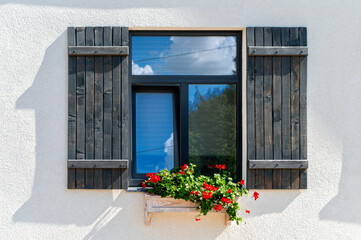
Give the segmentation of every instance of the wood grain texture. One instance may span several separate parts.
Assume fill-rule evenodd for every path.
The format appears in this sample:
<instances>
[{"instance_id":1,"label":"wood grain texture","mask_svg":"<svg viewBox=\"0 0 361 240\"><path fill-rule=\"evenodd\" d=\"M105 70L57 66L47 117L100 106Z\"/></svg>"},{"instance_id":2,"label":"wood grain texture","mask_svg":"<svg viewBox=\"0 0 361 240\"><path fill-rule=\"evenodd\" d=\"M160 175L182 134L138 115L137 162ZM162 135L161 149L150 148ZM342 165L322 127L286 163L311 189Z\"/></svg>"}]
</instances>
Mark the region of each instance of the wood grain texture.
<instances>
[{"instance_id":1,"label":"wood grain texture","mask_svg":"<svg viewBox=\"0 0 361 240\"><path fill-rule=\"evenodd\" d=\"M255 96L255 73L254 64L255 58L251 58L247 57L247 76L246 85L247 91L246 89L247 101L247 155L248 159L254 160L256 156L255 157L256 152L255 137L255 104L254 100ZM251 169L247 168L247 187L251 189L255 189L255 175L256 171ZM254 39L254 28L247 28L246 32L247 38L247 46L253 45L255 44Z\"/></svg>"},{"instance_id":2,"label":"wood grain texture","mask_svg":"<svg viewBox=\"0 0 361 240\"><path fill-rule=\"evenodd\" d=\"M281 65L281 58L277 56L272 58L273 62L272 68L273 80L272 78L273 83L273 87L272 91L273 95L273 159L282 159L282 113L281 115L282 107L282 98ZM281 189L281 183L282 179L281 170L277 169L273 169L273 174L272 189ZM272 28L272 36L273 40L272 42L273 46L281 46L281 28Z\"/></svg>"},{"instance_id":3,"label":"wood grain texture","mask_svg":"<svg viewBox=\"0 0 361 240\"><path fill-rule=\"evenodd\" d=\"M248 160L249 164L249 168L254 169L307 169L308 167L308 161L306 160L297 160L291 159L287 160L283 159L281 160L268 159L264 160Z\"/></svg>"},{"instance_id":4,"label":"wood grain texture","mask_svg":"<svg viewBox=\"0 0 361 240\"><path fill-rule=\"evenodd\" d=\"M268 57L264 57L264 67L263 65L264 70L263 75L264 73L264 141L265 155L265 159L273 159L273 98L272 87L273 83L272 78L272 57L266 56ZM269 169L265 169L264 174L265 174L264 179L264 189L272 189L273 171ZM272 28L264 28L264 46L268 46L272 45Z\"/></svg>"},{"instance_id":5,"label":"wood grain texture","mask_svg":"<svg viewBox=\"0 0 361 240\"><path fill-rule=\"evenodd\" d=\"M77 57L77 63L76 67L77 71L77 93L76 97L77 103L77 110L76 131L76 159L85 159L85 57ZM81 189L85 187L85 173L84 169L76 169L76 187ZM85 46L85 28L81 27L76 27L76 32L77 46Z\"/></svg>"},{"instance_id":6,"label":"wood grain texture","mask_svg":"<svg viewBox=\"0 0 361 240\"><path fill-rule=\"evenodd\" d=\"M103 159L103 133L104 135L103 126L103 92L104 92L103 88L104 82L103 67L104 58L96 56L95 59L95 80L94 89L95 87L94 98L94 150L95 148L94 158L99 159ZM100 169L94 169L94 189L101 189L103 185L103 171ZM94 27L94 39L95 37L94 46L103 46L103 27Z\"/></svg>"},{"instance_id":7,"label":"wood grain texture","mask_svg":"<svg viewBox=\"0 0 361 240\"><path fill-rule=\"evenodd\" d=\"M94 169L109 168L120 169L124 169L128 168L128 160L118 159L107 160L101 159L85 159L79 160L73 159L69 159L67 163L69 169L70 168L83 168Z\"/></svg>"},{"instance_id":8,"label":"wood grain texture","mask_svg":"<svg viewBox=\"0 0 361 240\"><path fill-rule=\"evenodd\" d=\"M125 56L129 55L129 50L127 46L84 46L86 47L78 46L69 46L68 49L68 55L71 56Z\"/></svg>"},{"instance_id":9,"label":"wood grain texture","mask_svg":"<svg viewBox=\"0 0 361 240\"><path fill-rule=\"evenodd\" d=\"M122 147L121 154L123 159L131 159L130 145L131 141L131 132L130 130L131 126L130 121L131 123L131 113L130 109L131 101L131 86L129 82L129 58L124 56L121 60L121 89L122 93L121 100L122 101L121 106L121 111L122 115L121 126L122 130L121 134L122 142ZM122 27L121 31L122 41L122 46L129 46L129 32L127 27ZM129 167L128 169L122 170L121 175L122 173L122 188L125 189L128 187L128 181L130 173Z\"/></svg>"},{"instance_id":10,"label":"wood grain texture","mask_svg":"<svg viewBox=\"0 0 361 240\"><path fill-rule=\"evenodd\" d=\"M69 83L68 154L69 158L68 167L68 188L87 189L116 189L127 188L128 184L127 172L129 156L129 130L130 124L123 120L129 118L129 100L123 105L123 99L129 99L129 89L123 95L124 85L129 88L128 80L128 55L118 54L111 56L106 56L103 52L87 55L84 51L81 55L69 56ZM117 27L80 27L68 29L68 45L72 51L78 49L82 51L87 47L94 50L115 49L128 49L128 29L124 28L126 33L123 39L123 28ZM73 45L80 48L72 48ZM127 156L124 160L121 156ZM122 145L123 141L127 144Z\"/></svg>"},{"instance_id":11,"label":"wood grain texture","mask_svg":"<svg viewBox=\"0 0 361 240\"><path fill-rule=\"evenodd\" d=\"M247 43L248 48L247 67L247 154L248 160L247 180L255 183L246 185L250 188L264 189L302 189L307 188L307 169L308 165L307 158L307 100L306 95L307 81L306 77L307 71L307 57L308 51L306 37L306 28L276 28L266 27L264 28L247 28Z\"/></svg>"},{"instance_id":12,"label":"wood grain texture","mask_svg":"<svg viewBox=\"0 0 361 240\"><path fill-rule=\"evenodd\" d=\"M267 45L263 47L253 46L248 47L248 56L307 56L308 54L308 48L304 46L289 46L291 47L274 46ZM264 29L268 29L272 32L271 28L266 28Z\"/></svg>"},{"instance_id":13,"label":"wood grain texture","mask_svg":"<svg viewBox=\"0 0 361 240\"><path fill-rule=\"evenodd\" d=\"M120 56L112 56L112 65L113 65L112 69L113 89L112 114L112 159L121 158L121 94L122 96L121 87L121 61ZM112 169L112 189L121 189L121 174L120 169ZM112 32L112 46L121 46L121 27L113 27Z\"/></svg>"},{"instance_id":14,"label":"wood grain texture","mask_svg":"<svg viewBox=\"0 0 361 240\"><path fill-rule=\"evenodd\" d=\"M76 158L76 57L68 57L68 158ZM76 36L74 27L70 27L67 29L68 45L72 46L76 44ZM68 169L68 189L75 189L75 169Z\"/></svg>"}]
</instances>

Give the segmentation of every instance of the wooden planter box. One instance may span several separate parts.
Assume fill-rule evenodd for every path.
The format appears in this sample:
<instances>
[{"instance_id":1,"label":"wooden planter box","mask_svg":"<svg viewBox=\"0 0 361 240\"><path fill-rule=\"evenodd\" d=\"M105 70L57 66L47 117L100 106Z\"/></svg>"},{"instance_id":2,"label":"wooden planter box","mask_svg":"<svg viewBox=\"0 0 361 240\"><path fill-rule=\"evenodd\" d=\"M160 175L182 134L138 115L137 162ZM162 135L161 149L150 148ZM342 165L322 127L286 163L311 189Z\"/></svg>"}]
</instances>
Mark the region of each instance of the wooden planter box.
<instances>
[{"instance_id":1,"label":"wooden planter box","mask_svg":"<svg viewBox=\"0 0 361 240\"><path fill-rule=\"evenodd\" d=\"M151 195L147 193L145 195L145 213L144 211L145 223L146 225L150 225L151 221L151 218L153 213L169 212L198 212L200 211L196 209L199 205L198 203L194 203L189 201L187 201L180 199L176 199L168 197L164 198L158 195ZM228 214L224 211L226 210L223 210L219 212L225 214L225 224L229 226L231 222L229 221Z\"/></svg>"}]
</instances>

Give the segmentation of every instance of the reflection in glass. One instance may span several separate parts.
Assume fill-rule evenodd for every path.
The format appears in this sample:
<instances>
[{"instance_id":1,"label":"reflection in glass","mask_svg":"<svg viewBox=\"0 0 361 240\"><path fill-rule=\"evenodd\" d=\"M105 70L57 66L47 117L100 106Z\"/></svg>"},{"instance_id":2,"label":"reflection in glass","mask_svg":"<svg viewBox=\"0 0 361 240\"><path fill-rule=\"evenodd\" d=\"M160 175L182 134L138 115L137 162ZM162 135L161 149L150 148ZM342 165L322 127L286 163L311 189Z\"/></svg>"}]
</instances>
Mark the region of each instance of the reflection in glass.
<instances>
[{"instance_id":1,"label":"reflection in glass","mask_svg":"<svg viewBox=\"0 0 361 240\"><path fill-rule=\"evenodd\" d=\"M226 164L226 169L231 172L232 178L236 179L236 87L234 84L230 85L218 85L214 84L208 85L200 85L189 84L189 162L197 165L198 170L197 174L202 174L207 175L217 171L212 167L216 164Z\"/></svg>"},{"instance_id":2,"label":"reflection in glass","mask_svg":"<svg viewBox=\"0 0 361 240\"><path fill-rule=\"evenodd\" d=\"M183 36L132 36L132 74L135 75L234 75L236 72L236 43L237 41L235 36L199 36L195 37Z\"/></svg>"},{"instance_id":3,"label":"reflection in glass","mask_svg":"<svg viewBox=\"0 0 361 240\"><path fill-rule=\"evenodd\" d=\"M171 170L174 166L174 159L173 116L173 93L147 93L137 92L135 98L136 110L135 114L136 120L135 124L136 130L136 172L140 173L157 172L165 168Z\"/></svg>"}]
</instances>

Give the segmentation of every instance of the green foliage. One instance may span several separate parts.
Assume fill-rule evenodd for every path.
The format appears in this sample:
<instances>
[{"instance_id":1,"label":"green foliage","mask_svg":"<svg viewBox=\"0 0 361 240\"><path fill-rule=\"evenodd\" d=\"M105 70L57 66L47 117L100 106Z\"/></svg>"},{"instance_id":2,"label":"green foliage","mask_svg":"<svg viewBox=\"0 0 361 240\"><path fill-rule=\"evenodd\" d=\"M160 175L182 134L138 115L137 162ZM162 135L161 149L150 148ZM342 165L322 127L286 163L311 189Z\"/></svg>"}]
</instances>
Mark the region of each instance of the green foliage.
<instances>
[{"instance_id":1,"label":"green foliage","mask_svg":"<svg viewBox=\"0 0 361 240\"><path fill-rule=\"evenodd\" d=\"M200 98L194 109L189 112L189 162L199 166L195 170L197 175L201 174L206 175L213 175L215 172L211 166L215 164L225 164L230 167L229 170L232 178L236 177L236 123L236 85L228 85L220 95L208 93L208 98L204 98L199 92Z\"/></svg>"},{"instance_id":2,"label":"green foliage","mask_svg":"<svg viewBox=\"0 0 361 240\"><path fill-rule=\"evenodd\" d=\"M241 209L236 199L244 195L248 195L248 191L242 187L241 183L234 183L228 171L219 169L213 176L207 176L201 175L197 177L194 176L194 171L195 165L191 164L189 167L186 165L172 169L170 172L166 169L162 170L158 173L148 173L149 179L143 183L143 187L151 187L148 191L148 193L161 195L161 197L171 197L177 199L182 199L196 203L199 203L200 216L205 215L213 209L219 210L224 209L229 216L230 221L242 222L242 218L237 215L237 210ZM207 194L209 198L207 200Z\"/></svg>"}]
</instances>

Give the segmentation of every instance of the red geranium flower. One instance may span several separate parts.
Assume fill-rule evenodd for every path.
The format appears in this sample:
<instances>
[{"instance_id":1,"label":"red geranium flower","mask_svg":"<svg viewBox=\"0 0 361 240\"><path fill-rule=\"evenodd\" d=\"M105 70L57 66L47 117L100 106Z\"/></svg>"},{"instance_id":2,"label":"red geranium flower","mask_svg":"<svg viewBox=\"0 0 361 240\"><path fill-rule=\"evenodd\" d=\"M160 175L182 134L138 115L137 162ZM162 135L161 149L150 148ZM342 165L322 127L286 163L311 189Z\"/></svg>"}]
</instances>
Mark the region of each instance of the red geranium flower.
<instances>
[{"instance_id":1,"label":"red geranium flower","mask_svg":"<svg viewBox=\"0 0 361 240\"><path fill-rule=\"evenodd\" d=\"M193 189L190 193L192 196L194 193Z\"/></svg>"},{"instance_id":2,"label":"red geranium flower","mask_svg":"<svg viewBox=\"0 0 361 240\"><path fill-rule=\"evenodd\" d=\"M232 193L232 190L230 189L229 188L228 193Z\"/></svg>"},{"instance_id":3,"label":"red geranium flower","mask_svg":"<svg viewBox=\"0 0 361 240\"><path fill-rule=\"evenodd\" d=\"M242 180L238 183L241 185L244 185L245 181L246 180Z\"/></svg>"},{"instance_id":4,"label":"red geranium flower","mask_svg":"<svg viewBox=\"0 0 361 240\"><path fill-rule=\"evenodd\" d=\"M182 165L184 166L180 166L180 169L183 170L188 169L188 165L186 164Z\"/></svg>"},{"instance_id":5,"label":"red geranium flower","mask_svg":"<svg viewBox=\"0 0 361 240\"><path fill-rule=\"evenodd\" d=\"M142 186L144 188L146 188L146 185L143 181Z\"/></svg>"},{"instance_id":6,"label":"red geranium flower","mask_svg":"<svg viewBox=\"0 0 361 240\"><path fill-rule=\"evenodd\" d=\"M184 175L186 173L183 171L179 174Z\"/></svg>"},{"instance_id":7,"label":"red geranium flower","mask_svg":"<svg viewBox=\"0 0 361 240\"><path fill-rule=\"evenodd\" d=\"M206 200L212 197L212 192L205 192L205 190L202 194L202 197Z\"/></svg>"},{"instance_id":8,"label":"red geranium flower","mask_svg":"<svg viewBox=\"0 0 361 240\"><path fill-rule=\"evenodd\" d=\"M199 193L199 191L197 191L196 190L195 195L198 195Z\"/></svg>"},{"instance_id":9,"label":"red geranium flower","mask_svg":"<svg viewBox=\"0 0 361 240\"><path fill-rule=\"evenodd\" d=\"M250 213L250 210L246 210L245 209L246 213Z\"/></svg>"},{"instance_id":10,"label":"red geranium flower","mask_svg":"<svg viewBox=\"0 0 361 240\"><path fill-rule=\"evenodd\" d=\"M253 196L255 199L256 201L259 195L259 193L258 192L254 192Z\"/></svg>"},{"instance_id":11,"label":"red geranium flower","mask_svg":"<svg viewBox=\"0 0 361 240\"><path fill-rule=\"evenodd\" d=\"M207 181L204 181L203 188L205 188L205 189L210 191L214 191L218 190L218 187L213 187L215 186L209 185L205 182Z\"/></svg>"},{"instance_id":12,"label":"red geranium flower","mask_svg":"<svg viewBox=\"0 0 361 240\"><path fill-rule=\"evenodd\" d=\"M222 209L222 205L215 205L214 208L216 212L223 210Z\"/></svg>"},{"instance_id":13,"label":"red geranium flower","mask_svg":"<svg viewBox=\"0 0 361 240\"><path fill-rule=\"evenodd\" d=\"M161 181L161 179L160 177L157 173L153 174L155 173L150 173L150 181L154 183Z\"/></svg>"},{"instance_id":14,"label":"red geranium flower","mask_svg":"<svg viewBox=\"0 0 361 240\"><path fill-rule=\"evenodd\" d=\"M233 203L233 201L232 201L228 198L222 197L221 200L223 203Z\"/></svg>"},{"instance_id":15,"label":"red geranium flower","mask_svg":"<svg viewBox=\"0 0 361 240\"><path fill-rule=\"evenodd\" d=\"M198 221L202 220L201 219L197 217L195 220Z\"/></svg>"}]
</instances>

